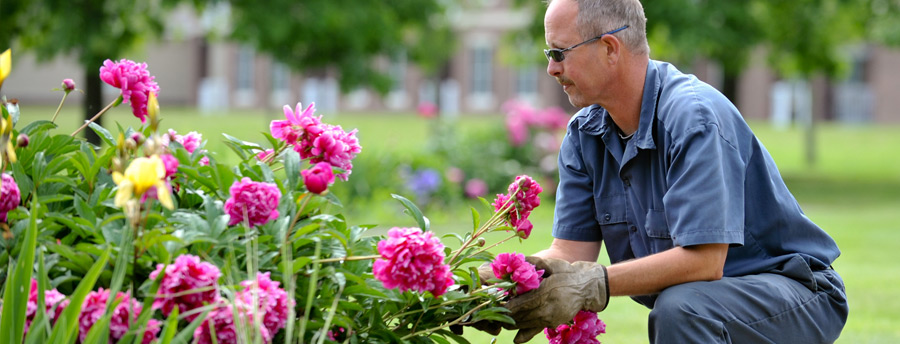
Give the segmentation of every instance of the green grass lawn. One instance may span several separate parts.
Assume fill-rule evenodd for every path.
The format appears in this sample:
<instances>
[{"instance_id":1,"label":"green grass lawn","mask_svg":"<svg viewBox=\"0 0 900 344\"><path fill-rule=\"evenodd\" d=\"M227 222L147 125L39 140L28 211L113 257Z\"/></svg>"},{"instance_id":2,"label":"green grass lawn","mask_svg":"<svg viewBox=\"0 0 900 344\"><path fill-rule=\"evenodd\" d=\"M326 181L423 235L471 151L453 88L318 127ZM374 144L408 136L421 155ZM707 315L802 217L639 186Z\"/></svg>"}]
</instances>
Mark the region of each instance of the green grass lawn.
<instances>
[{"instance_id":1,"label":"green grass lawn","mask_svg":"<svg viewBox=\"0 0 900 344\"><path fill-rule=\"evenodd\" d=\"M817 129L815 164L809 167L805 161L804 138L800 130L777 131L760 122L751 124L777 162L786 181L808 216L833 236L842 250L842 255L834 265L845 281L851 309L848 322L838 343L900 343L900 300L896 296L900 279L900 251L896 246L900 241L900 180L900 126L871 125L857 126L820 125ZM263 142L260 132L268 131L268 121L282 118L282 110L232 112L203 116L190 109L163 109L163 128L172 128L182 133L194 130L202 133L219 161L232 161L237 158L222 144L221 133L225 132L245 140ZM401 150L414 151L421 148L427 139L427 122L411 114L341 114L324 120L341 125L346 129L358 128L364 154L384 150ZM646 320L648 310L626 298L614 298L601 317L607 324L607 334L599 338L606 343L647 343ZM531 238L504 244L493 251L532 253L546 247L551 239L552 199L543 199L543 205L530 217L536 226ZM447 215L431 215L433 229L438 232L463 231L472 228L468 209L447 209ZM62 132L71 132L82 120L77 108L65 109L58 122ZM140 124L122 105L104 118L107 127L116 122L136 126ZM50 119L54 108L38 107L22 107L23 120ZM497 118L465 117L459 123L464 126L501 125ZM474 343L488 343L492 338L470 329L465 336ZM505 332L498 337L498 343L511 343L513 334ZM398 211L397 225L414 225ZM347 214L351 222L358 216L362 222L370 221L366 214ZM532 343L547 343L540 334ZM389 228L394 223L381 223L378 229ZM601 262L608 262L605 253L601 253Z\"/></svg>"}]
</instances>

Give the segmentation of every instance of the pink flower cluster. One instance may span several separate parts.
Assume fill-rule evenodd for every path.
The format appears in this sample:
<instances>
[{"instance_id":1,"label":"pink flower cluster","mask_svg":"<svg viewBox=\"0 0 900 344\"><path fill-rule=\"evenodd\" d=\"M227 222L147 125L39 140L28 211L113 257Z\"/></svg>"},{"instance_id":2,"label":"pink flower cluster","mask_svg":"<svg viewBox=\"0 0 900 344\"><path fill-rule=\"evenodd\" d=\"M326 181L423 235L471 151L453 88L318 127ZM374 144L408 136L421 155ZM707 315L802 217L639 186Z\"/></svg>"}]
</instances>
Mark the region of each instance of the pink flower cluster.
<instances>
[{"instance_id":1,"label":"pink flower cluster","mask_svg":"<svg viewBox=\"0 0 900 344\"><path fill-rule=\"evenodd\" d=\"M150 279L155 279L160 273L164 274L157 293L158 297L153 301L153 308L162 310L163 314L167 316L173 309L177 305L181 314L207 304L213 304L218 300L217 281L221 274L219 269L215 265L205 262L201 262L200 258L192 255L181 255L163 270L164 264L158 264L156 270L149 275ZM197 317L197 313L188 317L190 321Z\"/></svg>"},{"instance_id":2,"label":"pink flower cluster","mask_svg":"<svg viewBox=\"0 0 900 344\"><path fill-rule=\"evenodd\" d=\"M513 146L520 146L528 140L529 132L531 128L542 130L553 131L565 128L568 122L569 117L564 110L558 107L553 107L542 110L535 109L526 103L515 100L509 100L502 107L506 114L506 124L509 135L510 141Z\"/></svg>"},{"instance_id":3,"label":"pink flower cluster","mask_svg":"<svg viewBox=\"0 0 900 344\"><path fill-rule=\"evenodd\" d=\"M499 253L490 265L496 278L517 283L516 286L515 294L518 295L537 288L540 286L544 270L536 270L535 266L527 262L524 255L520 253Z\"/></svg>"},{"instance_id":4,"label":"pink flower cluster","mask_svg":"<svg viewBox=\"0 0 900 344\"><path fill-rule=\"evenodd\" d=\"M226 202L224 208L225 212L230 216L229 227L242 222L246 217L250 226L262 225L277 218L279 214L277 210L281 193L277 186L272 183L256 182L245 176L242 180L234 182L230 189L231 196Z\"/></svg>"},{"instance_id":5,"label":"pink flower cluster","mask_svg":"<svg viewBox=\"0 0 900 344\"><path fill-rule=\"evenodd\" d=\"M301 104L297 103L295 111L288 105L283 106L286 120L275 120L270 123L270 131L273 137L283 140L299 153L302 159L309 159L311 164L325 162L346 172L337 175L343 180L347 180L352 168L352 160L361 150L356 134L356 130L345 132L341 127L322 123L321 116L317 117L313 116L315 109L314 102L301 112Z\"/></svg>"},{"instance_id":6,"label":"pink flower cluster","mask_svg":"<svg viewBox=\"0 0 900 344\"><path fill-rule=\"evenodd\" d=\"M202 134L192 131L185 135L178 134L175 130L170 128L167 133L161 137L162 144L167 147L172 142L177 142L182 145L187 152L193 154L200 146L202 142ZM203 156L200 161L200 165L209 165L209 159L207 156ZM207 150L200 150L199 153L204 154Z\"/></svg>"},{"instance_id":7,"label":"pink flower cluster","mask_svg":"<svg viewBox=\"0 0 900 344\"><path fill-rule=\"evenodd\" d=\"M217 302L217 307L209 312L199 327L194 330L194 339L197 344L210 344L214 343L223 344L237 344L240 342L237 332L237 325L234 323L235 313L234 307L222 299ZM248 323L253 317L246 312L237 312L238 319L244 323ZM263 338L272 338L265 327L260 327L261 334ZM210 327L214 328L215 338L215 342L213 339Z\"/></svg>"},{"instance_id":8,"label":"pink flower cluster","mask_svg":"<svg viewBox=\"0 0 900 344\"><path fill-rule=\"evenodd\" d=\"M150 91L157 95L159 94L159 87L147 69L147 63L138 63L125 59L115 62L107 59L100 69L100 79L112 86L120 89L124 104L131 103L133 115L141 120L142 124L146 123L147 107Z\"/></svg>"},{"instance_id":9,"label":"pink flower cluster","mask_svg":"<svg viewBox=\"0 0 900 344\"><path fill-rule=\"evenodd\" d=\"M530 177L526 175L521 175L516 177L515 181L508 187L508 194L498 194L493 204L497 212L502 211L505 206L512 206L507 214L507 221L511 227L514 227L519 235L523 238L529 238L533 226L528 217L534 209L540 205L539 193L543 191L542 187Z\"/></svg>"},{"instance_id":10,"label":"pink flower cluster","mask_svg":"<svg viewBox=\"0 0 900 344\"><path fill-rule=\"evenodd\" d=\"M271 335L276 334L280 329L285 327L289 313L294 305L294 300L290 299L287 293L284 289L279 288L280 283L271 280L269 272L258 274L256 283L250 280L240 282L245 289L237 293L236 299L248 308L252 303L254 291L258 301L257 306L258 312L262 313L262 322L267 331ZM271 340L271 336L267 340Z\"/></svg>"},{"instance_id":11,"label":"pink flower cluster","mask_svg":"<svg viewBox=\"0 0 900 344\"><path fill-rule=\"evenodd\" d=\"M583 310L577 313L571 324L562 324L553 329L549 328L545 328L545 334L550 344L600 344L596 337L606 332L606 324L598 317L597 313Z\"/></svg>"},{"instance_id":12,"label":"pink flower cluster","mask_svg":"<svg viewBox=\"0 0 900 344\"><path fill-rule=\"evenodd\" d=\"M335 177L332 170L332 166L330 164L323 162L315 164L312 168L301 171L304 183L308 191L318 194L321 194L326 191L329 185L334 183Z\"/></svg>"},{"instance_id":13,"label":"pink flower cluster","mask_svg":"<svg viewBox=\"0 0 900 344\"><path fill-rule=\"evenodd\" d=\"M7 222L7 213L12 210L17 208L21 200L20 191L16 182L12 176L6 173L0 173L0 199L0 222Z\"/></svg>"},{"instance_id":14,"label":"pink flower cluster","mask_svg":"<svg viewBox=\"0 0 900 344\"><path fill-rule=\"evenodd\" d=\"M225 299L219 299L216 303L217 307L209 313L200 326L194 331L194 336L200 344L213 343L210 325L215 329L216 343L225 344L235 344L239 343L235 321L236 314L238 321L245 325L247 329L256 330L265 343L271 342L275 334L286 325L288 314L295 304L289 297L286 291L280 288L278 283L270 279L270 273L257 274L257 282L247 280L239 283L245 288L235 295L236 305L229 304ZM257 300L257 311L262 319L262 326L253 326L253 300L255 292Z\"/></svg>"},{"instance_id":15,"label":"pink flower cluster","mask_svg":"<svg viewBox=\"0 0 900 344\"><path fill-rule=\"evenodd\" d=\"M45 290L44 295L45 312L49 318L51 324L55 323L65 308L69 303L68 299L56 289ZM24 328L26 334L38 313L38 283L36 279L32 279L29 294L29 298L26 304L26 322Z\"/></svg>"},{"instance_id":16,"label":"pink flower cluster","mask_svg":"<svg viewBox=\"0 0 900 344\"><path fill-rule=\"evenodd\" d=\"M112 313L109 325L109 344L117 343L128 331L133 322L136 322L138 316L142 309L142 304L125 293L119 292L116 297L118 303ZM78 319L79 329L79 341L84 342L91 327L105 314L106 306L110 296L110 291L101 288L97 291L93 291L88 294L82 305L82 309ZM142 344L148 344L155 339L161 328L160 323L154 319L150 319L147 324L142 336Z\"/></svg>"},{"instance_id":17,"label":"pink flower cluster","mask_svg":"<svg viewBox=\"0 0 900 344\"><path fill-rule=\"evenodd\" d=\"M391 289L398 288L402 291L412 290L420 292L430 291L436 297L444 294L453 283L452 274L449 265L445 264L444 246L438 238L434 237L432 232L423 232L418 228L402 228L396 227L388 230L388 238L380 241L377 245L381 258L375 261L373 267L373 275L382 282L385 288Z\"/></svg>"}]
</instances>

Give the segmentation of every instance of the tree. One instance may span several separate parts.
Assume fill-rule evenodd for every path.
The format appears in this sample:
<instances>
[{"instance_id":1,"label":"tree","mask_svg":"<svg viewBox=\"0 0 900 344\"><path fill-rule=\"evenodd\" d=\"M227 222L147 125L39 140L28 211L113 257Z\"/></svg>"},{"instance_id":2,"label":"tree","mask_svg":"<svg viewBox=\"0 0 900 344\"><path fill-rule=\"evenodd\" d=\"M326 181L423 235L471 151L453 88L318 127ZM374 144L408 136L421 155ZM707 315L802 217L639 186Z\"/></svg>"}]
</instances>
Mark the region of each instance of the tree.
<instances>
[{"instance_id":1,"label":"tree","mask_svg":"<svg viewBox=\"0 0 900 344\"><path fill-rule=\"evenodd\" d=\"M318 69L335 66L340 72L340 86L344 92L360 85L370 85L382 92L387 92L393 80L373 64L373 58L378 57L390 58L405 52L428 73L435 73L452 51L452 37L444 15L444 6L440 0L403 0L381 1L331 0L271 0L264 5L252 0L231 0L233 27L232 38L252 45L258 50L269 54L277 60L298 70Z\"/></svg>"},{"instance_id":2,"label":"tree","mask_svg":"<svg viewBox=\"0 0 900 344\"><path fill-rule=\"evenodd\" d=\"M272 0L263 4L248 0L231 0L232 31L229 38L251 45L298 71L334 67L340 71L340 87L346 91L361 85L370 85L385 93L392 83L388 75L378 70L373 58L405 53L429 73L436 72L452 51L452 40L448 26L442 15L444 10L442 0L397 0L388 2L340 0ZM74 54L83 68L86 78L85 120L91 117L103 106L100 81L97 74L104 59L122 59L122 54L162 34L167 10L181 3L189 3L201 9L220 0L164 0L160 2L123 0L7 0L2 3L4 23L0 38L10 46L15 39L25 48L35 51L39 60L45 61L60 55ZM99 143L99 139L93 131L87 130L85 135L90 142Z\"/></svg>"},{"instance_id":3,"label":"tree","mask_svg":"<svg viewBox=\"0 0 900 344\"><path fill-rule=\"evenodd\" d=\"M85 88L84 118L89 119L103 107L103 103L100 80L98 76L99 69L105 59L119 59L121 54L135 47L145 39L161 32L163 28L161 18L162 10L151 2L124 0L20 0L11 2L20 10L15 29L22 34L17 38L23 47L34 51L39 61L46 61L60 55L74 55L82 67L86 82ZM90 129L84 132L89 142L99 145L99 137Z\"/></svg>"}]
</instances>

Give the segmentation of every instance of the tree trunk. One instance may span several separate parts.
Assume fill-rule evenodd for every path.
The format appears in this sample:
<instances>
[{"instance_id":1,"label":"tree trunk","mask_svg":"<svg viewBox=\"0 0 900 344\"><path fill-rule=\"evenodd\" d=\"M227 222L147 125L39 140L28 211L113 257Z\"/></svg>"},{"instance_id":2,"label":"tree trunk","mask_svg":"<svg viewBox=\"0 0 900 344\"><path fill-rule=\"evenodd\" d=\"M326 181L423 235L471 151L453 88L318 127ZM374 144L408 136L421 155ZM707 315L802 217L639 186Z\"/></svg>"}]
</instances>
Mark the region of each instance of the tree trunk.
<instances>
[{"instance_id":1,"label":"tree trunk","mask_svg":"<svg viewBox=\"0 0 900 344\"><path fill-rule=\"evenodd\" d=\"M98 72L95 66L85 67L85 79L86 83L84 103L84 121L87 121L95 115L103 108L102 99L101 81L98 75ZM100 137L91 128L86 128L83 132L87 141L95 145L99 146L101 143ZM102 116L94 121L99 125L102 125Z\"/></svg>"}]
</instances>

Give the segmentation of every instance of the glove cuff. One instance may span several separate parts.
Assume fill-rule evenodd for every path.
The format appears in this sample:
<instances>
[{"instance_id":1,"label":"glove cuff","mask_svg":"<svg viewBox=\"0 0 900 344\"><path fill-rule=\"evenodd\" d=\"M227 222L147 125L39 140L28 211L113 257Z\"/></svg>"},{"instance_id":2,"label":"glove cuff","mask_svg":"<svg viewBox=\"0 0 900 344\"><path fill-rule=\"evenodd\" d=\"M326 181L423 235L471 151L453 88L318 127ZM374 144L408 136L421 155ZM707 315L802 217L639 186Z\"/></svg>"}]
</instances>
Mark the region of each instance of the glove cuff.
<instances>
[{"instance_id":1,"label":"glove cuff","mask_svg":"<svg viewBox=\"0 0 900 344\"><path fill-rule=\"evenodd\" d=\"M597 312L602 312L608 305L610 297L609 286L609 280L606 266L600 264L600 266L603 272L603 285L601 288L605 289L603 295L604 297L605 295L605 299L603 302L602 308L601 310Z\"/></svg>"}]
</instances>

